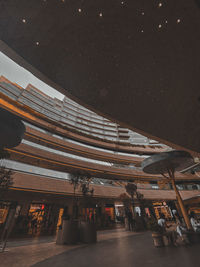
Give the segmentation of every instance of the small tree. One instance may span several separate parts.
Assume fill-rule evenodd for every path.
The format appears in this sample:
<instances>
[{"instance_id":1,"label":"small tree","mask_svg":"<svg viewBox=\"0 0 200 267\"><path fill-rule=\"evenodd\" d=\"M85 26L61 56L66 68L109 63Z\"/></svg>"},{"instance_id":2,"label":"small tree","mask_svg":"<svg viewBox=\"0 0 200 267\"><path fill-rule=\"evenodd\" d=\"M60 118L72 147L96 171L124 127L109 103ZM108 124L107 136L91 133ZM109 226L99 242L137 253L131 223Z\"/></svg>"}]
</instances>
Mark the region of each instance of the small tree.
<instances>
[{"instance_id":1,"label":"small tree","mask_svg":"<svg viewBox=\"0 0 200 267\"><path fill-rule=\"evenodd\" d=\"M6 159L10 158L10 154L7 150L3 149L0 149L0 159Z\"/></svg>"},{"instance_id":2,"label":"small tree","mask_svg":"<svg viewBox=\"0 0 200 267\"><path fill-rule=\"evenodd\" d=\"M126 192L130 195L132 203L132 207L134 208L134 196L136 195L137 189L137 185L133 183L127 183L126 187L125 185Z\"/></svg>"},{"instance_id":3,"label":"small tree","mask_svg":"<svg viewBox=\"0 0 200 267\"><path fill-rule=\"evenodd\" d=\"M129 208L131 203L131 200L129 196L125 193L122 194L121 193L119 197L123 204L125 208Z\"/></svg>"},{"instance_id":4,"label":"small tree","mask_svg":"<svg viewBox=\"0 0 200 267\"><path fill-rule=\"evenodd\" d=\"M144 200L144 195L141 193L137 191L136 192L136 199L138 200L140 207L141 211L141 215L143 215L144 217L145 213Z\"/></svg>"},{"instance_id":5,"label":"small tree","mask_svg":"<svg viewBox=\"0 0 200 267\"><path fill-rule=\"evenodd\" d=\"M13 173L10 169L6 169L4 166L1 166L0 169L0 198L2 198L4 194L13 183L12 175ZM10 157L10 156L9 152L3 149L0 149L0 159L6 159Z\"/></svg>"},{"instance_id":6,"label":"small tree","mask_svg":"<svg viewBox=\"0 0 200 267\"><path fill-rule=\"evenodd\" d=\"M137 185L133 183L127 183L127 185L125 187L126 191L131 197L132 199L136 193L137 189Z\"/></svg>"},{"instance_id":7,"label":"small tree","mask_svg":"<svg viewBox=\"0 0 200 267\"><path fill-rule=\"evenodd\" d=\"M124 219L125 227L126 229L131 230L133 229L133 224L131 208L132 201L129 195L128 197L128 194L124 193L119 196L121 201L123 202L124 207L124 211L125 219L124 217L125 221Z\"/></svg>"},{"instance_id":8,"label":"small tree","mask_svg":"<svg viewBox=\"0 0 200 267\"><path fill-rule=\"evenodd\" d=\"M127 193L131 196L131 200L133 209L134 210L135 203L134 202L134 196L135 198L139 204L141 213L141 215L140 217L136 216L134 216L136 221L135 222L135 229L141 229L145 227L146 226L145 217L144 197L143 194L137 191L137 185L133 183L128 183L125 187Z\"/></svg>"},{"instance_id":9,"label":"small tree","mask_svg":"<svg viewBox=\"0 0 200 267\"><path fill-rule=\"evenodd\" d=\"M93 195L94 189L92 188L91 190L89 187L90 183L92 179L90 175L91 174L84 174L86 175L82 175L80 182L81 189L83 196Z\"/></svg>"},{"instance_id":10,"label":"small tree","mask_svg":"<svg viewBox=\"0 0 200 267\"><path fill-rule=\"evenodd\" d=\"M142 215L144 215L145 211L144 210L144 195L138 191L137 190L137 185L136 185L132 183L128 183L125 187L127 193L131 196L133 208L134 208L134 197L136 198L140 205L140 207Z\"/></svg>"},{"instance_id":11,"label":"small tree","mask_svg":"<svg viewBox=\"0 0 200 267\"><path fill-rule=\"evenodd\" d=\"M84 172L77 171L77 172L70 174L70 181L73 186L74 204L73 214L73 218L76 219L78 218L78 200L76 194L76 192L80 185L80 187L81 191L85 199L90 196L90 198L93 194L94 190L93 187L90 191L89 186L91 180L91 176L87 173L82 173Z\"/></svg>"},{"instance_id":12,"label":"small tree","mask_svg":"<svg viewBox=\"0 0 200 267\"><path fill-rule=\"evenodd\" d=\"M76 196L76 191L80 183L81 179L81 173L79 172L74 173L70 174L70 183L72 184L73 188L73 210L72 219L77 219L78 217L78 200Z\"/></svg>"},{"instance_id":13,"label":"small tree","mask_svg":"<svg viewBox=\"0 0 200 267\"><path fill-rule=\"evenodd\" d=\"M0 170L0 186L1 190L4 190L10 187L13 183L11 175L14 173L12 171L5 168L6 167L1 167Z\"/></svg>"},{"instance_id":14,"label":"small tree","mask_svg":"<svg viewBox=\"0 0 200 267\"><path fill-rule=\"evenodd\" d=\"M86 174L82 176L80 187L81 187L81 191L83 195L83 206L85 209L85 216L84 214L85 218L84 217L85 221L89 221L89 219L87 215L87 208L90 208L92 204L92 199L94 191L94 188L90 189L89 185L90 185L92 179L90 175L91 174ZM93 209L92 212L93 213L94 213Z\"/></svg>"}]
</instances>

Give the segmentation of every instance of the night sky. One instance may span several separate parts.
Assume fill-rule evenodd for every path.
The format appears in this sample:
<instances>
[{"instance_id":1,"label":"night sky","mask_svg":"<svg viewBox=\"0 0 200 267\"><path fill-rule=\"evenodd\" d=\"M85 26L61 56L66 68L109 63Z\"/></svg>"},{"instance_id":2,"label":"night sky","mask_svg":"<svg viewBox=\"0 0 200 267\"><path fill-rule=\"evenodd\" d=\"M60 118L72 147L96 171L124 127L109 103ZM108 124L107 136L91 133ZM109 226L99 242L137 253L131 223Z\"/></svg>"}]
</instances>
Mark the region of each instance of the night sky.
<instances>
[{"instance_id":1,"label":"night sky","mask_svg":"<svg viewBox=\"0 0 200 267\"><path fill-rule=\"evenodd\" d=\"M190 0L168 0L163 1L147 0L129 0L125 1L111 0L86 0L82 1L70 0L0 0L0 38L24 59L57 85L65 94L70 94L101 113L120 122L125 125L153 136L161 141L166 140L200 152L200 128L199 124L200 112L200 26L200 10L197 2Z\"/></svg>"}]
</instances>

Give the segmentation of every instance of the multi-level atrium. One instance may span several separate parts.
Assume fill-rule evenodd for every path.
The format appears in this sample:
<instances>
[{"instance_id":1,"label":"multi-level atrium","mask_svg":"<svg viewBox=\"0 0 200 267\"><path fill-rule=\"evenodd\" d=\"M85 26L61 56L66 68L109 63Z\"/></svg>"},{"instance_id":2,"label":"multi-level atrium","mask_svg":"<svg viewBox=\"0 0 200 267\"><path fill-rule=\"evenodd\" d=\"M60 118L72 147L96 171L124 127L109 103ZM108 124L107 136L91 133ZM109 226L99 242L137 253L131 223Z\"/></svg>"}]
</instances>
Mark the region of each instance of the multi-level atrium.
<instances>
[{"instance_id":1,"label":"multi-level atrium","mask_svg":"<svg viewBox=\"0 0 200 267\"><path fill-rule=\"evenodd\" d=\"M147 211L153 209L157 217L162 211L170 220L175 199L175 195L169 184L163 185L161 177L145 174L141 169L141 162L146 158L157 153L171 150L171 148L140 135L104 118L85 108L66 97L62 100L50 97L30 84L25 89L1 76L0 81L1 106L19 116L22 120L26 128L24 138L19 146L8 149L11 158L1 160L1 166L13 171L13 183L4 197L1 201L1 209L4 214L8 213L11 203L17 203L21 211L19 216L21 223L16 224L11 234L12 238L20 238L19 231L22 237L27 236L42 236L47 234L54 235L58 230L63 212L69 211L73 205L72 195L73 191L69 174L80 171L91 175L90 188L94 189L95 217L98 229L113 228L115 224L119 224L123 216L123 202L120 196L125 193L125 186L129 180L137 185L138 190L144 197ZM196 180L196 175L187 172L178 175L179 184L177 186L185 200L198 197L200 186ZM37 231L33 233L31 222L34 217L37 222ZM135 207L135 211L141 212L139 202ZM6 215L1 221L2 228L6 221ZM76 194L82 199L80 187ZM106 214L107 221L100 214ZM47 219L46 226L43 224ZM87 213L90 214L90 208Z\"/></svg>"},{"instance_id":2,"label":"multi-level atrium","mask_svg":"<svg viewBox=\"0 0 200 267\"><path fill-rule=\"evenodd\" d=\"M200 26L199 7L197 1L157 2L153 0L135 1L98 0L94 1L48 0L7 0L0 3L0 125L0 137L17 139L17 145L6 146L0 139L0 253L0 266L67 266L73 267L108 266L132 266L136 267L167 266L199 267L198 253L200 236L200 194L199 89L199 35L197 30ZM189 164L175 172L182 159L174 157L174 162L163 158L176 153L182 155L187 155ZM162 171L145 171L144 162L154 165L157 156L163 159L155 164ZM14 72L12 67L6 66L4 59L7 55L21 70ZM21 132L16 130L17 124L21 126ZM40 79L36 86L35 79ZM52 86L52 91L45 86ZM22 75L20 71L29 72ZM157 251L154 246L161 247Z\"/></svg>"},{"instance_id":3,"label":"multi-level atrium","mask_svg":"<svg viewBox=\"0 0 200 267\"><path fill-rule=\"evenodd\" d=\"M63 101L49 97L33 86L29 85L24 89L8 80L2 76L0 80L1 106L15 113L21 117L26 127L26 132L24 138L19 146L9 150L12 157L8 160L4 160L4 163L17 171L23 171L36 173L38 169L38 174L55 172L56 177L60 175L67 178L67 172L78 169L87 171L97 178L108 178L111 180L125 180L134 179L144 181L151 181L156 182L160 177L152 177L142 172L140 164L145 158L153 154L170 150L167 146L149 139L122 127L94 113L65 97ZM183 180L187 178L183 173L178 179ZM192 175L191 180L194 180Z\"/></svg>"}]
</instances>

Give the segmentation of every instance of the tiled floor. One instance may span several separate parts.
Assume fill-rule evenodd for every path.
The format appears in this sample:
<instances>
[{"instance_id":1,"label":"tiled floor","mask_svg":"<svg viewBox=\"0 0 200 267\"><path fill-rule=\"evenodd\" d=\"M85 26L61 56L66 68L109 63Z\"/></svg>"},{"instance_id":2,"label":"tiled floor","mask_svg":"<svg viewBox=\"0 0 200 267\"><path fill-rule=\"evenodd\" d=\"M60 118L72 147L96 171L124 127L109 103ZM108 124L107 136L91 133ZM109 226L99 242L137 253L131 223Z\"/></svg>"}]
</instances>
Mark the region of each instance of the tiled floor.
<instances>
[{"instance_id":1,"label":"tiled floor","mask_svg":"<svg viewBox=\"0 0 200 267\"><path fill-rule=\"evenodd\" d=\"M8 251L4 253L0 254L0 266L7 267L19 266L24 267L32 266L37 267L59 267L63 266L76 267L126 267L200 267L200 245L194 245L187 247L175 247L155 248L153 245L151 235L150 233L133 233L127 232L122 229L111 231L98 232L98 243L91 245L61 246L56 245L52 238L44 238L39 239L33 243L29 240L25 240L16 242L10 242L8 245Z\"/></svg>"}]
</instances>

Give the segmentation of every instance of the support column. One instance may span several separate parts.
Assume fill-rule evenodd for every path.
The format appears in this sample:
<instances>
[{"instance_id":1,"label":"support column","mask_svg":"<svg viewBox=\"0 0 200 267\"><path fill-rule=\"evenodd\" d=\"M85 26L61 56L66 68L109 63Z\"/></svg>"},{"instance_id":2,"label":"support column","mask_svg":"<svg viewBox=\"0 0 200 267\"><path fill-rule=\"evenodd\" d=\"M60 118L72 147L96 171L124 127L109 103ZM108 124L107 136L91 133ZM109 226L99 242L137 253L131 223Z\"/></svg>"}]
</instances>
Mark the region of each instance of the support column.
<instances>
[{"instance_id":1,"label":"support column","mask_svg":"<svg viewBox=\"0 0 200 267\"><path fill-rule=\"evenodd\" d=\"M193 229L190 222L189 217L187 213L187 211L184 205L183 201L179 192L176 186L174 178L172 178L171 181L173 188L176 194L179 205L183 216L188 229L188 230L192 230Z\"/></svg>"}]
</instances>

